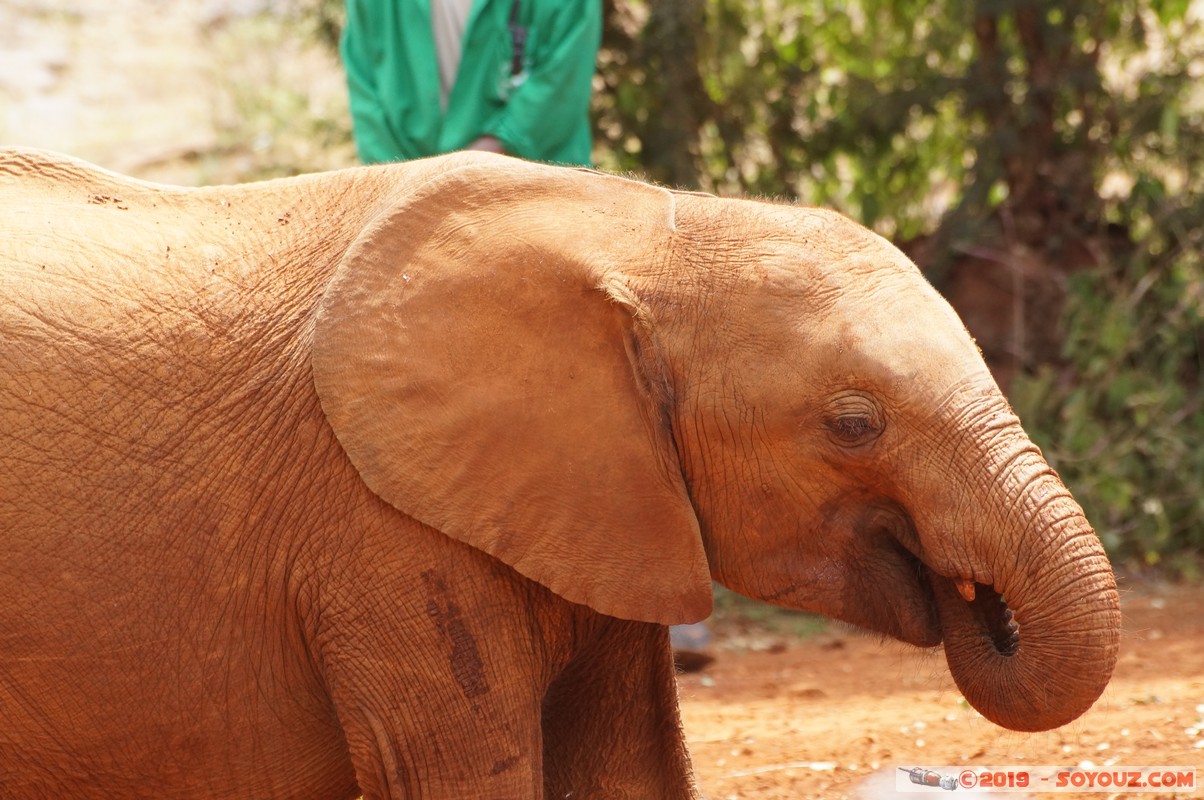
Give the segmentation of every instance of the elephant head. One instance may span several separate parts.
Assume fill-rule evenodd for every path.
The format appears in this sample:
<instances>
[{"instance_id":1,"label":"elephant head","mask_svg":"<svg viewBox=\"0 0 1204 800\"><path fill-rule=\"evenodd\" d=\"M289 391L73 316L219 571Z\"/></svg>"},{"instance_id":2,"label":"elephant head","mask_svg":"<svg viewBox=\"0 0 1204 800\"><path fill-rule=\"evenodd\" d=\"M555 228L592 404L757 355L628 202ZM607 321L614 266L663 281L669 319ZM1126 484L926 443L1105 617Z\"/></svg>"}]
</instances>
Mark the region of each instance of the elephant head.
<instances>
[{"instance_id":1,"label":"elephant head","mask_svg":"<svg viewBox=\"0 0 1204 800\"><path fill-rule=\"evenodd\" d=\"M683 194L598 174L477 156L459 158L366 230L346 254L325 295L314 332L313 369L323 408L349 457L373 492L417 520L485 551L564 598L616 617L670 623L699 620L709 614L711 578L750 597L826 614L924 647L943 642L952 674L966 698L988 718L1012 729L1039 730L1067 723L1092 705L1109 679L1119 645L1118 597L1109 564L1081 510L1022 430L957 316L896 248L838 214L815 209Z\"/></svg>"}]
</instances>

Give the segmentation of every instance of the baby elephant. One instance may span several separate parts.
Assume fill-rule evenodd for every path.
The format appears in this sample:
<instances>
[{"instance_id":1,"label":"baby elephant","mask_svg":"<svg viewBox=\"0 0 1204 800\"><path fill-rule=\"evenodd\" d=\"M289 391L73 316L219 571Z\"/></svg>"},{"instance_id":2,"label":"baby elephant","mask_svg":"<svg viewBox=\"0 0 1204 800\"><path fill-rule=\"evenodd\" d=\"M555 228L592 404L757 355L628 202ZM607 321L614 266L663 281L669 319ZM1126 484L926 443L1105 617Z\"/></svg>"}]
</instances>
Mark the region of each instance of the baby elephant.
<instances>
[{"instance_id":1,"label":"baby elephant","mask_svg":"<svg viewBox=\"0 0 1204 800\"><path fill-rule=\"evenodd\" d=\"M0 150L0 794L13 797L128 798L697 798L680 726L666 625L706 618L712 579L749 596L829 615L927 648L943 643L952 675L970 703L999 725L1030 732L1064 724L1087 710L1109 680L1119 644L1118 598L1108 561L1084 515L1019 425L955 314L895 247L827 210L684 194L614 177L475 153L235 187L186 190L146 185L46 152Z\"/></svg>"}]
</instances>

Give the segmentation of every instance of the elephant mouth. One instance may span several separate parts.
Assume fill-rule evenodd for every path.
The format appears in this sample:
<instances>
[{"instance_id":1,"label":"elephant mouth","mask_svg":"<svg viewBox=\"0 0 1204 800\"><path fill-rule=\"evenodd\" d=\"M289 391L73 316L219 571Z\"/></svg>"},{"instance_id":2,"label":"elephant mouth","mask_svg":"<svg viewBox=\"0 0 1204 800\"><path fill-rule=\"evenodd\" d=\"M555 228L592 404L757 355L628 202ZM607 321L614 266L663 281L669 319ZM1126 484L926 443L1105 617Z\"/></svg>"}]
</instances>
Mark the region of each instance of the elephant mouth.
<instances>
[{"instance_id":1,"label":"elephant mouth","mask_svg":"<svg viewBox=\"0 0 1204 800\"><path fill-rule=\"evenodd\" d=\"M1016 655L1020 648L1020 627L1004 596L993 585L961 579L952 579L935 572L913 555L909 554L915 562L920 576L921 593L931 619L936 620L937 630L934 636L926 636L923 641L912 642L924 646L934 646L946 640L955 632L959 638L976 638L998 655L1006 658ZM902 636L905 641L912 641L912 637Z\"/></svg>"},{"instance_id":2,"label":"elephant mouth","mask_svg":"<svg viewBox=\"0 0 1204 800\"><path fill-rule=\"evenodd\" d=\"M967 598L967 592L958 590L964 602L968 603L972 624L977 628L980 635L988 640L1000 656L1009 657L1017 654L1020 644L1020 632L1012 610L1008 606L1004 597L990 585L974 582L972 586L972 592Z\"/></svg>"},{"instance_id":3,"label":"elephant mouth","mask_svg":"<svg viewBox=\"0 0 1204 800\"><path fill-rule=\"evenodd\" d=\"M978 639L1000 657L1013 657L1020 649L1020 627L1003 594L992 585L965 579L952 578L937 572L896 539L895 555L908 565L907 571L914 577L908 598L898 598L891 602L895 612L893 623L887 626L897 638L922 647L937 646L951 637Z\"/></svg>"},{"instance_id":4,"label":"elephant mouth","mask_svg":"<svg viewBox=\"0 0 1204 800\"><path fill-rule=\"evenodd\" d=\"M799 580L780 575L787 588L771 593L751 593L770 602L816 611L866 629L873 630L919 647L928 648L948 644L950 640L979 642L981 652L1008 658L1020 652L1020 626L1003 593L993 585L956 576L961 567L947 565L939 571L923 559L918 532L910 515L898 505L879 502L865 503L850 521L846 504L831 516L827 532L846 530L845 535L828 535L827 542L839 542L831 559L818 561L827 567L812 571L813 580L823 587L840 587L835 598L813 588L809 594L801 594ZM861 567L850 572L849 565Z\"/></svg>"},{"instance_id":5,"label":"elephant mouth","mask_svg":"<svg viewBox=\"0 0 1204 800\"><path fill-rule=\"evenodd\" d=\"M919 538L912 518L898 507L876 508L870 518L882 544L906 565L906 571L915 577L910 598L898 603L896 612L923 607L918 619L909 620L896 615L895 635L902 640L921 646L935 646L951 636L977 638L1003 658L1015 655L1020 649L1020 628L1004 596L993 585L939 573L914 551Z\"/></svg>"}]
</instances>

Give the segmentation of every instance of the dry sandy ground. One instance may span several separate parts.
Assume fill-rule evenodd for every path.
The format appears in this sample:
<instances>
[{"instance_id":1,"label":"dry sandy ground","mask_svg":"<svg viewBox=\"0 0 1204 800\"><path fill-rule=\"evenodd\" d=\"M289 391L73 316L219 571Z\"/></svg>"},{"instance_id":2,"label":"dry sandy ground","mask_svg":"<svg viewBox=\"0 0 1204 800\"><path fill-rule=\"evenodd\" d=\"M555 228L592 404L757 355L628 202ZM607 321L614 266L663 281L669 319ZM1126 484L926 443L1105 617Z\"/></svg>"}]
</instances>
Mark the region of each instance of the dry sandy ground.
<instances>
[{"instance_id":1,"label":"dry sandy ground","mask_svg":"<svg viewBox=\"0 0 1204 800\"><path fill-rule=\"evenodd\" d=\"M187 185L231 182L264 175L264 165L284 160L292 170L315 171L354 164L354 153L349 144L332 147L315 133L314 120L346 120L346 97L343 75L335 56L303 35L298 25L279 25L256 17L262 10L291 8L296 0L195 0L181 3L164 0L5 0L0 3L0 145L21 145L66 152L117 172L152 181Z\"/></svg>"},{"instance_id":2,"label":"dry sandy ground","mask_svg":"<svg viewBox=\"0 0 1204 800\"><path fill-rule=\"evenodd\" d=\"M852 632L831 632L784 647L780 641L765 652L721 653L716 662L703 673L683 676L680 682L685 725L700 782L711 800L790 798L871 798L914 796L894 793L894 773L898 767L1046 765L1204 766L1204 590L1196 587L1145 586L1127 590L1123 598L1124 636L1119 664L1108 690L1088 713L1067 727L1041 734L1020 734L997 728L965 705L950 678L940 650L928 652ZM1106 798L1125 795L1103 793L1049 796ZM1148 793L1131 796L1148 798L1177 796Z\"/></svg>"},{"instance_id":3,"label":"dry sandy ground","mask_svg":"<svg viewBox=\"0 0 1204 800\"><path fill-rule=\"evenodd\" d=\"M180 146L203 146L213 138L211 126L215 63L206 46L202 4L149 3L145 0L8 0L0 5L0 141L69 152L121 172L134 172L147 154Z\"/></svg>"}]
</instances>

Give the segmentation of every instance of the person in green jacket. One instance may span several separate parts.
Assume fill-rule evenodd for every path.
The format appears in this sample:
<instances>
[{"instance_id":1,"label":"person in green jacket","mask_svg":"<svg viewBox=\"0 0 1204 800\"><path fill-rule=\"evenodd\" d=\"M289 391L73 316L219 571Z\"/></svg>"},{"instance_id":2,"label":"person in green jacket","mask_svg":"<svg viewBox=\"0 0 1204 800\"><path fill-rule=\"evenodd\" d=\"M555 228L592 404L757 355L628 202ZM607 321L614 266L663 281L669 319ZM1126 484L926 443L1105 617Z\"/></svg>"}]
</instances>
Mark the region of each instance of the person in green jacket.
<instances>
[{"instance_id":1,"label":"person in green jacket","mask_svg":"<svg viewBox=\"0 0 1204 800\"><path fill-rule=\"evenodd\" d=\"M493 150L535 161L575 165L591 164L591 136L588 110L602 23L601 0L347 0L347 21L340 47L347 77L354 136L361 161L375 163L414 159L465 149Z\"/></svg>"}]
</instances>

